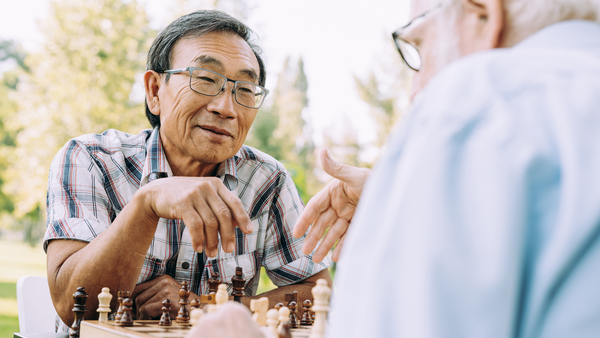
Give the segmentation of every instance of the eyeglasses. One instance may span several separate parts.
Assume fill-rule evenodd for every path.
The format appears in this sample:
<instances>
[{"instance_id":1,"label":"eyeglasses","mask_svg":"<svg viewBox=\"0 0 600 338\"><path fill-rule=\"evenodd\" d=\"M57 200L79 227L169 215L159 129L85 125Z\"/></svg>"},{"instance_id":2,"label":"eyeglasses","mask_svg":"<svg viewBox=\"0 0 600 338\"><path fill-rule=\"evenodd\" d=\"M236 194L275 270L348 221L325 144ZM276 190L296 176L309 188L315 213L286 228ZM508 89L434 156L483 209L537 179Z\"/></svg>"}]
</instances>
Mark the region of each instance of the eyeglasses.
<instances>
[{"instance_id":1,"label":"eyeglasses","mask_svg":"<svg viewBox=\"0 0 600 338\"><path fill-rule=\"evenodd\" d=\"M216 96L224 92L227 82L233 82L234 86L232 90L236 102L241 105L248 108L256 109L260 108L269 92L266 88L250 82L233 80L213 71L201 68L191 67L186 68L166 70L163 73L175 74L185 72L189 72L190 80L190 89L199 94L207 96Z\"/></svg>"},{"instance_id":2,"label":"eyeglasses","mask_svg":"<svg viewBox=\"0 0 600 338\"><path fill-rule=\"evenodd\" d=\"M399 29L392 34L393 39L398 51L400 54L405 64L410 68L416 71L419 71L422 65L422 60L417 47L413 44L405 40L405 39L400 36L407 33L425 21L426 18L436 13L449 3L441 4L434 8L417 17L404 26Z\"/></svg>"}]
</instances>

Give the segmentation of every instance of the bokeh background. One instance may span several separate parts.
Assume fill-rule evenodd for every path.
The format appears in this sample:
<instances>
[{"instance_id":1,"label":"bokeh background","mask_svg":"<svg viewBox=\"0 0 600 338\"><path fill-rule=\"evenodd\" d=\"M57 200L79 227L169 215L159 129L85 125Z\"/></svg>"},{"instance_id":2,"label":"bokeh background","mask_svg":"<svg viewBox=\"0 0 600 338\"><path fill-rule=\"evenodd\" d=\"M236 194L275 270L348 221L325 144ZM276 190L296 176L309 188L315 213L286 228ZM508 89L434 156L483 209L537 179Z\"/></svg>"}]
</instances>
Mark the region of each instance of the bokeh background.
<instances>
[{"instance_id":1,"label":"bokeh background","mask_svg":"<svg viewBox=\"0 0 600 338\"><path fill-rule=\"evenodd\" d=\"M391 39L391 32L408 21L408 0L172 0L3 0L0 15L0 338L18 331L17 307L15 285L18 278L25 275L46 275L45 258L41 243L45 228L45 203L48 168L54 155L69 139L86 133L98 133L110 128L135 133L150 127L144 115L142 78L149 46L159 31L179 16L200 9L220 9L245 22L256 32L255 41L262 47L267 69L267 87L272 91L257 116L246 143L272 155L281 161L291 173L305 203L328 182L329 178L321 169L315 155L316 148L328 147L335 158L349 164L371 167L376 162L388 135L409 105L410 74L402 64ZM263 275L260 292L273 287Z\"/></svg>"}]
</instances>

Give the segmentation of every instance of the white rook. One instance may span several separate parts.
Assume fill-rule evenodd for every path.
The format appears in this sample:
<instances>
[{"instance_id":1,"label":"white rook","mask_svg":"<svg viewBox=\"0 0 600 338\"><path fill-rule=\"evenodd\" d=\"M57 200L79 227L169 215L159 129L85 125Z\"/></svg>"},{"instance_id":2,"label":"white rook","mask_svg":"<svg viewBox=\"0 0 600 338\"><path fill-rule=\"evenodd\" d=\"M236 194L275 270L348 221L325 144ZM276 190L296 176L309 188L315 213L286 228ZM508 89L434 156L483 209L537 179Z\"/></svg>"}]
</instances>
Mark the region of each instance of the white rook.
<instances>
[{"instance_id":1,"label":"white rook","mask_svg":"<svg viewBox=\"0 0 600 338\"><path fill-rule=\"evenodd\" d=\"M327 281L324 279L319 279L316 286L312 290L314 300L314 304L311 311L315 312L315 321L312 327L310 338L323 338L325 330L327 320L327 316L329 309L329 300L331 293L331 288L327 285Z\"/></svg>"}]
</instances>

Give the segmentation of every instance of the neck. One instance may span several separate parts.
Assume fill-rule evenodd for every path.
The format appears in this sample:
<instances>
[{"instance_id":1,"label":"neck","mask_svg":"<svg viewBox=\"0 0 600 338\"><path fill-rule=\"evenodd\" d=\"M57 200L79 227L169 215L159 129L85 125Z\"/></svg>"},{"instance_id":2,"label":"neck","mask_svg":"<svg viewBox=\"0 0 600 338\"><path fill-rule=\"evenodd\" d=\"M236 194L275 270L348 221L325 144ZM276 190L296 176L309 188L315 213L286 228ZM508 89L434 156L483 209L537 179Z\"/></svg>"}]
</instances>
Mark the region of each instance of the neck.
<instances>
[{"instance_id":1,"label":"neck","mask_svg":"<svg viewBox=\"0 0 600 338\"><path fill-rule=\"evenodd\" d=\"M174 176L203 177L216 176L216 173L219 163L203 163L192 158L187 154L183 152L176 146L170 143L167 139L163 137L161 132L161 141L164 153L170 166Z\"/></svg>"}]
</instances>

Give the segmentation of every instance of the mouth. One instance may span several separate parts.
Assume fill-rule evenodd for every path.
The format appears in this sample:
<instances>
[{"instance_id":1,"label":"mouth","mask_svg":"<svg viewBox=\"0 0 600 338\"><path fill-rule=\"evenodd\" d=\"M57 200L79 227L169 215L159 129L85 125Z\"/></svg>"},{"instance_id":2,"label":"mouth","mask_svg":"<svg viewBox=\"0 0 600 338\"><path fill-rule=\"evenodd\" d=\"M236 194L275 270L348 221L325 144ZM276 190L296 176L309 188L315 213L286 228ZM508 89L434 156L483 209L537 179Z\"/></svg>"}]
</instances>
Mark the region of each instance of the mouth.
<instances>
[{"instance_id":1,"label":"mouth","mask_svg":"<svg viewBox=\"0 0 600 338\"><path fill-rule=\"evenodd\" d=\"M200 125L198 127L205 131L215 134L229 137L233 138L233 135L228 131L224 129L219 128L214 126L206 125Z\"/></svg>"}]
</instances>

